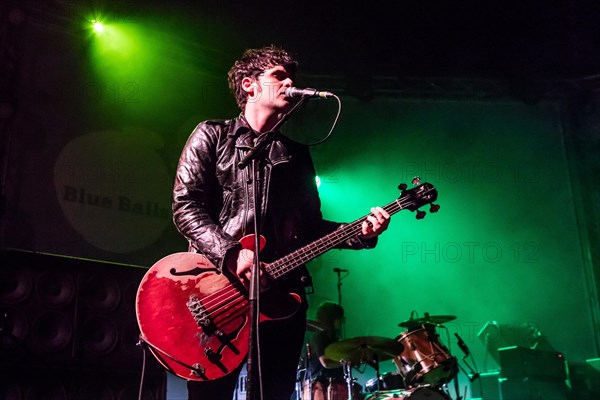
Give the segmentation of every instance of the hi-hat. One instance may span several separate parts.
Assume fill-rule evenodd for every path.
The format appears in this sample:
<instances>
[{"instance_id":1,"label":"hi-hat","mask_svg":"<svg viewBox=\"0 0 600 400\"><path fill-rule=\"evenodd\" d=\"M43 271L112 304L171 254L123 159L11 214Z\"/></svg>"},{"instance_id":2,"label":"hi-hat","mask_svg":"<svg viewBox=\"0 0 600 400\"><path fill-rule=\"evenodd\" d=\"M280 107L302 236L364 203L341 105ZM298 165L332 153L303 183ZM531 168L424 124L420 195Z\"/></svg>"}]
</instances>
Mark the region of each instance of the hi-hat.
<instances>
[{"instance_id":1,"label":"hi-hat","mask_svg":"<svg viewBox=\"0 0 600 400\"><path fill-rule=\"evenodd\" d=\"M436 325L440 325L453 320L457 318L456 316L446 315L431 316L426 313L424 317L420 318L412 318L408 320L402 322L398 324L401 327L409 328L413 328L420 325L425 325L429 324Z\"/></svg>"},{"instance_id":2,"label":"hi-hat","mask_svg":"<svg viewBox=\"0 0 600 400\"><path fill-rule=\"evenodd\" d=\"M344 361L350 361L354 366L362 363L371 363L375 361L383 361L391 359L399 355L403 352L404 346L396 340L383 337L371 336L365 336L363 337L358 337L335 342L326 347L325 354L329 359Z\"/></svg>"}]
</instances>

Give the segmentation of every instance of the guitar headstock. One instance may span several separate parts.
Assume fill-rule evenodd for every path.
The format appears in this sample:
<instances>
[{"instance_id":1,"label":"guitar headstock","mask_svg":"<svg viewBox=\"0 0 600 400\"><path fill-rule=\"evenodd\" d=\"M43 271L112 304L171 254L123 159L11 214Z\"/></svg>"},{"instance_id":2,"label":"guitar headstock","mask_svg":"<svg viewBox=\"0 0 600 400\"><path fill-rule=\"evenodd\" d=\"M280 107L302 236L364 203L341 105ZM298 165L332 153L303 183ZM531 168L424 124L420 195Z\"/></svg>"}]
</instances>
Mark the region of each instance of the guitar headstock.
<instances>
[{"instance_id":1,"label":"guitar headstock","mask_svg":"<svg viewBox=\"0 0 600 400\"><path fill-rule=\"evenodd\" d=\"M399 200L402 205L402 207L411 211L416 211L416 218L421 219L425 217L426 213L425 211L419 210L419 208L427 204L431 204L429 211L433 214L439 210L440 206L432 203L437 199L438 192L432 184L428 183L420 183L420 179L417 177L411 180L415 187L407 190L407 184L403 183L397 187L401 190L401 194Z\"/></svg>"}]
</instances>

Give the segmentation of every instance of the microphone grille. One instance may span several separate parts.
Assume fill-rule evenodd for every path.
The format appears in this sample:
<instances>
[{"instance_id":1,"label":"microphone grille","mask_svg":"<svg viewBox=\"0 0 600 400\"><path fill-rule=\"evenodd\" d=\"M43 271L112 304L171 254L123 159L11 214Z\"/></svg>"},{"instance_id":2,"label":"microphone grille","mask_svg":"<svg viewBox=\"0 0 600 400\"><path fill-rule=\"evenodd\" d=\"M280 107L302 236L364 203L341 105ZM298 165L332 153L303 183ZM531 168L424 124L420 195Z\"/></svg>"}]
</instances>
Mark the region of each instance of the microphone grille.
<instances>
[{"instance_id":1,"label":"microphone grille","mask_svg":"<svg viewBox=\"0 0 600 400\"><path fill-rule=\"evenodd\" d=\"M296 91L296 88L294 87L288 87L290 88L286 88L284 92L285 96L289 97L293 97Z\"/></svg>"}]
</instances>

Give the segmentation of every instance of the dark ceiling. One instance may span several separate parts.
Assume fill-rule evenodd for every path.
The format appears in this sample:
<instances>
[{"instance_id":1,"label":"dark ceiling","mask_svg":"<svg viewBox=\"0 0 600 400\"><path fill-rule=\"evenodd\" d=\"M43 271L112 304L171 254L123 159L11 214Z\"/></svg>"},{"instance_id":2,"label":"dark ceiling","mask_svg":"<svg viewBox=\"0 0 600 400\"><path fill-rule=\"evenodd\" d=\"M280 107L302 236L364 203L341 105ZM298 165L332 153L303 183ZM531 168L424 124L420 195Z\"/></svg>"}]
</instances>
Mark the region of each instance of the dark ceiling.
<instances>
[{"instance_id":1,"label":"dark ceiling","mask_svg":"<svg viewBox=\"0 0 600 400\"><path fill-rule=\"evenodd\" d=\"M203 0L195 2L188 0L153 1L129 0L80 1L70 0L9 0L3 4L18 7L28 4L30 17L60 25L67 18L93 8L132 22L138 22L150 18L165 25L173 38L195 55L206 51L218 71L226 70L243 49L270 44L280 45L297 54L301 62L301 69L305 74L353 77L425 77L515 79L557 79L589 77L600 73L600 2L596 0L557 0L553 1L523 0L485 1L413 0L344 2L337 0L319 2L271 0L239 2L232 0Z\"/></svg>"},{"instance_id":2,"label":"dark ceiling","mask_svg":"<svg viewBox=\"0 0 600 400\"><path fill-rule=\"evenodd\" d=\"M184 15L190 23L202 21L208 16L233 35L232 42L226 45L232 50L269 43L277 43L298 53L304 70L318 74L388 76L420 76L519 78L566 78L587 76L600 73L600 2L593 0L530 1L526 0L482 1L417 0L407 1L346 1L298 2L265 0L260 2L206 1L191 5L184 1L172 1L154 5L158 9L165 7L166 15Z\"/></svg>"}]
</instances>

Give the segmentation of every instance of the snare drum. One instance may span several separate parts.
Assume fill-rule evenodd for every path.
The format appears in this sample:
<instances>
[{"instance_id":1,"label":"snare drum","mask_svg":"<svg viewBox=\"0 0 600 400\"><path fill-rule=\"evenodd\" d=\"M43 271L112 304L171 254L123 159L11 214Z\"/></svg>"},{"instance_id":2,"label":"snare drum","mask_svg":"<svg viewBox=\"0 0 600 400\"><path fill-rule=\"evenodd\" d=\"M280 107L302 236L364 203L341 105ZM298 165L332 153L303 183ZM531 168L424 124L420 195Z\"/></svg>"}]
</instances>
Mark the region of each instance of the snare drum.
<instances>
[{"instance_id":1,"label":"snare drum","mask_svg":"<svg viewBox=\"0 0 600 400\"><path fill-rule=\"evenodd\" d=\"M385 400L389 399L414 400L451 400L451 398L444 393L436 389L425 387L417 387L412 389L402 390L382 391L370 394L365 397L365 400Z\"/></svg>"},{"instance_id":2,"label":"snare drum","mask_svg":"<svg viewBox=\"0 0 600 400\"><path fill-rule=\"evenodd\" d=\"M400 356L396 356L393 360L408 386L413 386L425 384L437 387L449 382L457 373L457 366L456 359L450 355L448 349L439 342L439 336L435 331L434 325L423 325L422 327L404 332L397 340L405 347Z\"/></svg>"}]
</instances>

